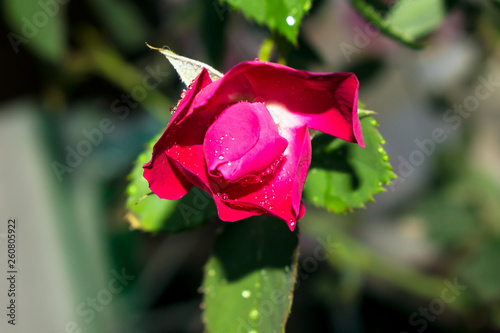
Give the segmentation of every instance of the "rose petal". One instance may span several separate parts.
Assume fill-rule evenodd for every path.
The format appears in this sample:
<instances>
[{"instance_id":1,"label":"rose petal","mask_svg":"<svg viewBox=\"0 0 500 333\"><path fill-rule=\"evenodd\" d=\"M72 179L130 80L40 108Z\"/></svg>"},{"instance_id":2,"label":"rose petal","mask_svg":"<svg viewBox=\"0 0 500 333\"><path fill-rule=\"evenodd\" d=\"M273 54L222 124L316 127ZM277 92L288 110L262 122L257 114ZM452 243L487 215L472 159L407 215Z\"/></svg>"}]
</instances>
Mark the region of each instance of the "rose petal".
<instances>
[{"instance_id":1,"label":"rose petal","mask_svg":"<svg viewBox=\"0 0 500 333\"><path fill-rule=\"evenodd\" d=\"M307 126L287 129L282 130L282 136L288 140L289 144L284 153L284 158L283 162L276 170L275 174L271 175L271 179L266 179L261 183L244 186L235 186L225 190L229 203L236 208L244 210L253 207L261 207L268 215L272 215L280 218L286 221L292 231L295 228L296 222L304 213L304 208L301 202L301 197L303 188L310 162L311 156L311 145L309 136Z\"/></svg>"},{"instance_id":2,"label":"rose petal","mask_svg":"<svg viewBox=\"0 0 500 333\"><path fill-rule=\"evenodd\" d=\"M277 127L265 106L260 103L241 102L228 107L209 128L205 136L204 145L205 158L210 172L214 174L218 170L226 180L235 181L249 175L257 176L268 168L281 156L288 144L286 140L280 136Z\"/></svg>"},{"instance_id":3,"label":"rose petal","mask_svg":"<svg viewBox=\"0 0 500 333\"><path fill-rule=\"evenodd\" d=\"M309 128L315 129L351 142L356 142L364 148L364 142L359 119L357 113L358 81L355 75L351 73L314 73L294 69L278 64L252 61L238 64L226 73L224 77L213 83L196 98L194 104L195 108L203 108L207 109L224 108L239 101L264 102L274 117L286 122L282 127L298 127L307 124ZM270 105L275 106L276 112L271 109Z\"/></svg>"},{"instance_id":4,"label":"rose petal","mask_svg":"<svg viewBox=\"0 0 500 333\"><path fill-rule=\"evenodd\" d=\"M177 200L184 196L190 189L193 185L175 168L173 168L166 154L161 154L155 158L154 164L154 168L144 168L143 176L148 181L151 191L162 199Z\"/></svg>"},{"instance_id":5,"label":"rose petal","mask_svg":"<svg viewBox=\"0 0 500 333\"><path fill-rule=\"evenodd\" d=\"M240 220L251 217L256 215L265 214L265 211L260 211L260 212L256 209L251 209L249 208L245 210L237 209L226 203L218 197L214 197L214 201L215 201L218 212L219 218L223 221L228 222L232 222Z\"/></svg>"},{"instance_id":6,"label":"rose petal","mask_svg":"<svg viewBox=\"0 0 500 333\"><path fill-rule=\"evenodd\" d=\"M192 87L186 92L185 96L181 101L169 125L153 148L153 152L151 161L143 165L144 171L143 175L148 182L151 191L163 199L175 200L180 198L188 192L192 185L181 170L177 169L167 157L166 152L170 146L175 143L172 139L178 121L183 118L191 106L196 95L205 87L212 82L207 71L203 69L199 76L193 82Z\"/></svg>"},{"instance_id":7,"label":"rose petal","mask_svg":"<svg viewBox=\"0 0 500 333\"><path fill-rule=\"evenodd\" d=\"M297 70L277 64L269 64L261 66L250 66L244 73L252 85L256 96L266 101L266 105L272 103L282 107L278 109L286 112L281 118L294 118L311 128L340 138L347 141L356 142L364 148L364 144L359 119L357 115L357 98L359 82L353 73L340 73L320 74Z\"/></svg>"}]
</instances>

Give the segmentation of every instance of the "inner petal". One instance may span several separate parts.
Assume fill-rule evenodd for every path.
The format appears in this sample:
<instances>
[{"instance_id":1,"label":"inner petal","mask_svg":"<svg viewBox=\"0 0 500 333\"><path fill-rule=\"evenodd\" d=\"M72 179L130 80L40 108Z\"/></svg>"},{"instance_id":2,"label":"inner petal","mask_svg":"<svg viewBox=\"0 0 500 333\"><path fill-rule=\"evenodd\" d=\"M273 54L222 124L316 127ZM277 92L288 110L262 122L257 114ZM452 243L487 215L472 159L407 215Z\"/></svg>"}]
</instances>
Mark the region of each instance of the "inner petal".
<instances>
[{"instance_id":1,"label":"inner petal","mask_svg":"<svg viewBox=\"0 0 500 333\"><path fill-rule=\"evenodd\" d=\"M211 125L206 134L204 142L204 154L209 172L214 175L220 175L225 179L231 181L237 181L249 175L258 175L269 167L282 155L288 144L287 140L280 136L277 126L266 107L261 103L240 102L229 107L221 113L216 121Z\"/></svg>"}]
</instances>

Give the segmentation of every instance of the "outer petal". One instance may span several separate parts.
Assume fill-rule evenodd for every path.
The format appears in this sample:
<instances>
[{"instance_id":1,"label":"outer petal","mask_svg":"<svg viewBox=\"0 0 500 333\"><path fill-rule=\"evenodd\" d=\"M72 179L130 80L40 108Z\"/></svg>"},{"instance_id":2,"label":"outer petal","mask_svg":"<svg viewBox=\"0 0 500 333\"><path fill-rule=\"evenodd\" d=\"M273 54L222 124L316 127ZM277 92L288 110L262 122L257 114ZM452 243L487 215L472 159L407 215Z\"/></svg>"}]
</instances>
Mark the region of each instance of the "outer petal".
<instances>
[{"instance_id":1,"label":"outer petal","mask_svg":"<svg viewBox=\"0 0 500 333\"><path fill-rule=\"evenodd\" d=\"M266 107L260 103L241 102L228 107L218 118L208 130L204 142L204 151L209 170L214 175L217 170L225 179L233 182L249 175L257 176L271 166L284 152L289 143L279 135L278 129Z\"/></svg>"},{"instance_id":2,"label":"outer petal","mask_svg":"<svg viewBox=\"0 0 500 333\"><path fill-rule=\"evenodd\" d=\"M163 199L175 200L179 199L189 191L192 185L175 167L174 168L165 153L161 153L156 158L154 162L154 167L144 167L144 171L143 175L148 182L151 190L154 193L159 197ZM151 161L147 164L151 165Z\"/></svg>"},{"instance_id":3,"label":"outer petal","mask_svg":"<svg viewBox=\"0 0 500 333\"><path fill-rule=\"evenodd\" d=\"M188 192L192 185L190 181L184 176L184 172L173 164L166 154L167 151L173 143L172 139L173 133L175 133L178 122L183 119L190 108L196 95L206 86L212 82L205 68L193 83L191 89L189 89L177 108L177 110L164 133L153 148L153 152L151 161L143 165L144 171L143 175L148 182L151 190L162 199L166 199L175 200L180 198Z\"/></svg>"},{"instance_id":4,"label":"outer petal","mask_svg":"<svg viewBox=\"0 0 500 333\"><path fill-rule=\"evenodd\" d=\"M351 142L356 142L364 148L364 143L359 120L357 113L358 81L355 75L351 73L341 73L321 74L295 70L278 64L269 64L264 66L251 66L246 70L245 74L254 88L256 96L263 99L268 103L272 103L282 107L287 112L283 117L293 118L304 123L309 127Z\"/></svg>"},{"instance_id":5,"label":"outer petal","mask_svg":"<svg viewBox=\"0 0 500 333\"><path fill-rule=\"evenodd\" d=\"M197 108L224 108L239 101L262 102L268 107L273 104L282 114L273 114L288 123L281 127L298 127L307 124L309 127L351 142L356 142L364 148L364 143L359 119L357 113L358 81L355 75L351 73L328 73L322 74L293 69L279 64L252 61L241 63L231 69L225 76L208 87L201 96L197 96L195 103Z\"/></svg>"}]
</instances>

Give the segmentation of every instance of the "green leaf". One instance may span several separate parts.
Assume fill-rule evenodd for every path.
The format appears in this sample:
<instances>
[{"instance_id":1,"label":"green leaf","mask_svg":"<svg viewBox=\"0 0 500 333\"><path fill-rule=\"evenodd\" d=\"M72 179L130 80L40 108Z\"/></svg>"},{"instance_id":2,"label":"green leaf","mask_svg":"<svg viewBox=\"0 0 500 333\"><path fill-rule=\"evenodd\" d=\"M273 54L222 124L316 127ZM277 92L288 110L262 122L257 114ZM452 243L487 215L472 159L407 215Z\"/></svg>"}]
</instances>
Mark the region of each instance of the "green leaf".
<instances>
[{"instance_id":1,"label":"green leaf","mask_svg":"<svg viewBox=\"0 0 500 333\"><path fill-rule=\"evenodd\" d=\"M156 48L151 46L146 43L146 45L152 49L157 50L163 54L169 61L175 69L180 77L183 83L188 87L194 79L198 76L203 68L206 68L212 80L216 80L223 77L223 74L216 70L210 66L202 62L178 55L169 50Z\"/></svg>"},{"instance_id":2,"label":"green leaf","mask_svg":"<svg viewBox=\"0 0 500 333\"><path fill-rule=\"evenodd\" d=\"M274 31L277 31L286 37L292 43L296 43L300 25L304 15L309 11L312 5L312 0L256 0L252 1L230 0L222 0L235 9L240 10L249 20L253 20L261 25L265 25Z\"/></svg>"},{"instance_id":3,"label":"green leaf","mask_svg":"<svg viewBox=\"0 0 500 333\"><path fill-rule=\"evenodd\" d=\"M382 13L378 11L366 0L351 0L351 2L360 13L368 20L377 26L382 32L396 40L410 47L419 48L424 46L417 40L430 33L440 25L446 15L444 0L399 0L389 10L386 15L382 15Z\"/></svg>"},{"instance_id":4,"label":"green leaf","mask_svg":"<svg viewBox=\"0 0 500 333\"><path fill-rule=\"evenodd\" d=\"M444 19L446 13L444 1L438 0L400 0L397 4L388 17L387 22L390 26L394 27L413 38L418 38L427 35L438 27Z\"/></svg>"},{"instance_id":5,"label":"green leaf","mask_svg":"<svg viewBox=\"0 0 500 333\"><path fill-rule=\"evenodd\" d=\"M194 228L206 222L207 220L216 215L216 209L211 197L200 189L195 187L186 195L181 199L176 201L161 199L151 192L147 181L143 176L143 170L142 165L151 159L153 146L161 135L159 135L149 142L146 150L140 154L132 171L129 175L130 182L126 189L126 192L128 196L126 204L127 212L126 217L132 228L150 232L164 232L175 233Z\"/></svg>"},{"instance_id":6,"label":"green leaf","mask_svg":"<svg viewBox=\"0 0 500 333\"><path fill-rule=\"evenodd\" d=\"M217 239L212 256L205 267L205 275L203 284L204 296L204 320L207 332L211 333L256 332L283 332L291 307L297 268L297 259L298 231L290 232L285 223L270 217L260 216L232 223L226 223L223 233Z\"/></svg>"},{"instance_id":7,"label":"green leaf","mask_svg":"<svg viewBox=\"0 0 500 333\"><path fill-rule=\"evenodd\" d=\"M368 116L361 119L366 148L361 148L357 145L326 135L318 135L313 141L313 155L311 167L304 188L304 196L314 204L325 208L336 213L340 213L357 208L363 208L366 201L373 201L374 194L384 191L383 185L390 184L391 179L397 178L389 162L389 158L382 146L385 142L376 128L377 122Z\"/></svg>"},{"instance_id":8,"label":"green leaf","mask_svg":"<svg viewBox=\"0 0 500 333\"><path fill-rule=\"evenodd\" d=\"M7 36L16 54L19 47L24 45L30 49L40 57L53 63L57 63L61 62L67 47L67 30L65 20L66 5L55 1L51 5L41 6L41 2L29 0L5 0L3 6L3 13L9 26L13 31L8 33Z\"/></svg>"}]
</instances>

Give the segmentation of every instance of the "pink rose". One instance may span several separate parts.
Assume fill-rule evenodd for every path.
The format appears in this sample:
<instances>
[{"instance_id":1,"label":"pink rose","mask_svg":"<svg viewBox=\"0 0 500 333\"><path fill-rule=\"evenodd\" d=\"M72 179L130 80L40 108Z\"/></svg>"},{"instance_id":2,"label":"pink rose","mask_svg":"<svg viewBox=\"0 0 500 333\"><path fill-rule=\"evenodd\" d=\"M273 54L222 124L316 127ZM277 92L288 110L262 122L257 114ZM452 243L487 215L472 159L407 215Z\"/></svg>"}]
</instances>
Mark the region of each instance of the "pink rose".
<instances>
[{"instance_id":1,"label":"pink rose","mask_svg":"<svg viewBox=\"0 0 500 333\"><path fill-rule=\"evenodd\" d=\"M362 132L357 113L358 81L353 73L313 73L294 69L274 63L256 61L239 63L226 73L222 78L212 82L207 71L203 70L187 90L167 128L154 147L151 161L144 165L144 175L152 191L161 198L175 200L184 196L194 184L214 197L220 219L224 221L236 221L255 215L264 214L278 217L286 221L290 229L294 229L297 220L303 216L305 210L301 197L311 158L311 142L308 129L314 129L360 145L364 147Z\"/></svg>"}]
</instances>

